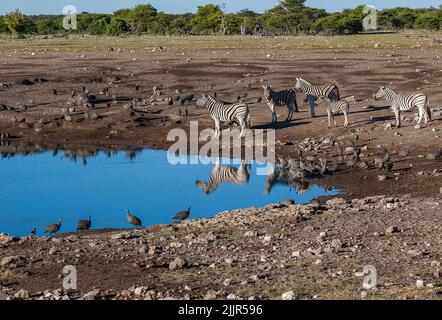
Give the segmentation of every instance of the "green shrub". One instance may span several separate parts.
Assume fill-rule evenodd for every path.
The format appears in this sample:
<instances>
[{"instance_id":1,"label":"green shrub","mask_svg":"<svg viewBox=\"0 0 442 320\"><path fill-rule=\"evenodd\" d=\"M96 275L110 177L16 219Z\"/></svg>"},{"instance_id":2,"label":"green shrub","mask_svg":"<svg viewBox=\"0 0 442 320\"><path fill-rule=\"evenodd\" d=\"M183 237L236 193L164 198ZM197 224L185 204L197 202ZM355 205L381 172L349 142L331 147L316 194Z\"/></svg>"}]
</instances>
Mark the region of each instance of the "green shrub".
<instances>
[{"instance_id":1,"label":"green shrub","mask_svg":"<svg viewBox=\"0 0 442 320\"><path fill-rule=\"evenodd\" d=\"M3 22L6 27L8 31L14 34L24 34L31 33L35 32L35 25L31 19L22 14L18 8L17 10L7 13L3 18Z\"/></svg>"},{"instance_id":2,"label":"green shrub","mask_svg":"<svg viewBox=\"0 0 442 320\"><path fill-rule=\"evenodd\" d=\"M205 6L199 6L196 14L193 20L193 30L199 33L207 34L212 33L216 33L221 29L221 25L223 17L223 13L219 6L210 4Z\"/></svg>"},{"instance_id":3,"label":"green shrub","mask_svg":"<svg viewBox=\"0 0 442 320\"><path fill-rule=\"evenodd\" d=\"M436 30L442 30L442 9L436 9L438 10L434 10L428 11L422 14L416 19L415 24L415 28L419 29Z\"/></svg>"},{"instance_id":4,"label":"green shrub","mask_svg":"<svg viewBox=\"0 0 442 320\"><path fill-rule=\"evenodd\" d=\"M59 32L63 30L62 23L62 18L58 17L40 17L42 18L37 18L35 21L36 28L36 32L41 35L53 34Z\"/></svg>"},{"instance_id":5,"label":"green shrub","mask_svg":"<svg viewBox=\"0 0 442 320\"><path fill-rule=\"evenodd\" d=\"M117 36L128 31L128 26L125 20L116 18L112 18L109 24L106 25L106 34L112 36Z\"/></svg>"}]
</instances>

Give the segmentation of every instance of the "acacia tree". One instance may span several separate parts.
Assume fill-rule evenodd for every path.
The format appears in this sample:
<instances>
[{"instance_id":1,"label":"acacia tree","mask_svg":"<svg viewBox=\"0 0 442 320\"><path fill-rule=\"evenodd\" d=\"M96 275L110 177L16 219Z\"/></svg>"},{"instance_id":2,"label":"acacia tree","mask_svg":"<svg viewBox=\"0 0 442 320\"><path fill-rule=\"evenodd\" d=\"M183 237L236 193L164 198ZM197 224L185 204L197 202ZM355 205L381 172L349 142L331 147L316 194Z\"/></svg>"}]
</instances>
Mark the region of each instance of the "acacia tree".
<instances>
[{"instance_id":1,"label":"acacia tree","mask_svg":"<svg viewBox=\"0 0 442 320\"><path fill-rule=\"evenodd\" d=\"M17 10L8 13L3 17L3 21L5 25L8 29L11 32L15 34L21 34L25 33L28 26L27 19L21 12L19 9L15 9Z\"/></svg>"},{"instance_id":2,"label":"acacia tree","mask_svg":"<svg viewBox=\"0 0 442 320\"><path fill-rule=\"evenodd\" d=\"M282 0L284 1L280 1L280 5L285 11L289 13L298 11L299 10L305 8L305 4L306 0Z\"/></svg>"},{"instance_id":3,"label":"acacia tree","mask_svg":"<svg viewBox=\"0 0 442 320\"><path fill-rule=\"evenodd\" d=\"M193 24L196 31L206 33L206 32L215 33L221 29L222 22L223 18L223 13L221 9L218 5L209 4L205 6L199 6L196 14L193 20Z\"/></svg>"},{"instance_id":4,"label":"acacia tree","mask_svg":"<svg viewBox=\"0 0 442 320\"><path fill-rule=\"evenodd\" d=\"M157 15L157 9L149 4L136 5L129 13L128 16L132 31L137 32L135 33L148 32L149 28L152 23Z\"/></svg>"}]
</instances>

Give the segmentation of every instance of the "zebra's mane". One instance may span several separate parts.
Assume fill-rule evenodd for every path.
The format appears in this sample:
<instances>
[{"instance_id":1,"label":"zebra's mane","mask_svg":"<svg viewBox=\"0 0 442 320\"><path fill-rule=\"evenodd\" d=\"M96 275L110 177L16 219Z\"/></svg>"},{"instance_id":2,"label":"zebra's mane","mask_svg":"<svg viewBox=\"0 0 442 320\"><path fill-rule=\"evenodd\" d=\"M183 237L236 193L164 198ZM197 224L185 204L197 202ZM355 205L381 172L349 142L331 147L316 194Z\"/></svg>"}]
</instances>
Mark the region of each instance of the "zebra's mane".
<instances>
[{"instance_id":1,"label":"zebra's mane","mask_svg":"<svg viewBox=\"0 0 442 320\"><path fill-rule=\"evenodd\" d=\"M383 88L384 90L387 94L388 95L392 98L395 96L399 95L398 94L396 91L389 87L385 86Z\"/></svg>"},{"instance_id":2,"label":"zebra's mane","mask_svg":"<svg viewBox=\"0 0 442 320\"><path fill-rule=\"evenodd\" d=\"M303 83L308 85L312 85L312 83L302 78L299 78L299 81Z\"/></svg>"}]
</instances>

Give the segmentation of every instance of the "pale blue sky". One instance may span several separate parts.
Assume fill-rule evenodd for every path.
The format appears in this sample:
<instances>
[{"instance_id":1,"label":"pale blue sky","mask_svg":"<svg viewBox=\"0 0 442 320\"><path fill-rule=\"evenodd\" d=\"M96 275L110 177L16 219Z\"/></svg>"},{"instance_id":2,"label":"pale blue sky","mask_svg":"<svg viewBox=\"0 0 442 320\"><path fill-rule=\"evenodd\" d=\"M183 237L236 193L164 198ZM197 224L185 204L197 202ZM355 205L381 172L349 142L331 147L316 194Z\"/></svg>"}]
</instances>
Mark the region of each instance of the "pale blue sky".
<instances>
[{"instance_id":1,"label":"pale blue sky","mask_svg":"<svg viewBox=\"0 0 442 320\"><path fill-rule=\"evenodd\" d=\"M230 12L236 12L242 9L248 8L258 12L262 12L278 3L278 0L269 0L265 1L259 0L168 0L110 0L103 1L81 0L0 0L0 15L18 8L26 14L60 14L64 5L74 4L79 12L85 11L89 12L110 13L118 9L131 7L139 3L150 3L159 10L170 13L194 12L197 6L212 3L217 4L226 3L226 10ZM433 6L437 7L442 4L442 0L422 0L418 1L412 0L365 0L347 0L333 1L321 0L307 0L307 5L311 7L323 8L329 11L339 11L344 8L353 8L360 4L366 4L373 5L380 9L388 7L395 7L399 6L410 7L428 7Z\"/></svg>"}]
</instances>

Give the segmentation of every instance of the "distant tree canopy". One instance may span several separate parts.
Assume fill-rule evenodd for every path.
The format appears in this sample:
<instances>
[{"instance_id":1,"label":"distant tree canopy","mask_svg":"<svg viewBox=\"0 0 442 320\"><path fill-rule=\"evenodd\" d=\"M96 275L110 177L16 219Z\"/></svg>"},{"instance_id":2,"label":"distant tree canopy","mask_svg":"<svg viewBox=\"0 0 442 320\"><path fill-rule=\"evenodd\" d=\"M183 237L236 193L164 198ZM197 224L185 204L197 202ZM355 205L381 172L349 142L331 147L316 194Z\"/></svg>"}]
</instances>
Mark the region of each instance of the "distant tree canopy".
<instances>
[{"instance_id":1,"label":"distant tree canopy","mask_svg":"<svg viewBox=\"0 0 442 320\"><path fill-rule=\"evenodd\" d=\"M18 10L0 16L0 33L9 33L18 35L27 34L37 34L74 33L117 36L123 34L177 35L190 34L225 34L229 35L242 34L294 35L299 34L352 34L362 31L364 15L362 6L333 13L329 13L322 9L318 9L305 6L306 0L281 0L277 5L261 14L248 9L235 13L225 13L219 5L210 4L198 7L196 13L172 14L160 12L150 4L141 4L129 9L122 9L110 14L96 14L84 12L78 15L77 30L63 30L63 16L55 15L25 16ZM419 29L434 30L442 30L442 6L438 8L417 9L401 8L384 9L378 12L378 28L385 30Z\"/></svg>"}]
</instances>

